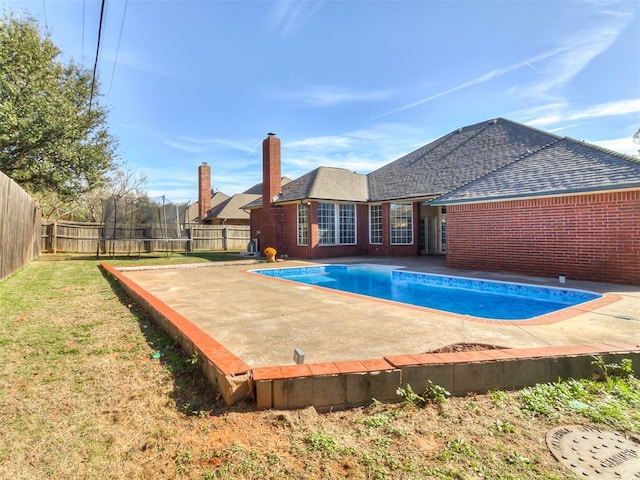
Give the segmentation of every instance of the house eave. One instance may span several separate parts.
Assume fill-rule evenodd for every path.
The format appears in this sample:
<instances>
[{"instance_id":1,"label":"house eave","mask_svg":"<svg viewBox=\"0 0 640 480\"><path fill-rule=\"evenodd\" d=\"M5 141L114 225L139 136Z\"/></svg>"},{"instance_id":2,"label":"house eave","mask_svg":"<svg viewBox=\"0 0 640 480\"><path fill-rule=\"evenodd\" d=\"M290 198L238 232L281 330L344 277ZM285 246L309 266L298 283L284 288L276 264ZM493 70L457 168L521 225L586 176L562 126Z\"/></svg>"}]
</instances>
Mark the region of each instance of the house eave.
<instances>
[{"instance_id":1,"label":"house eave","mask_svg":"<svg viewBox=\"0 0 640 480\"><path fill-rule=\"evenodd\" d=\"M527 193L516 195L510 195L483 197L470 198L454 200L440 200L436 199L426 204L433 206L457 205L466 204L491 203L514 200L521 200L545 198L556 197L567 197L588 194L610 193L631 191L640 190L640 185L633 185L629 186L620 186L609 188L591 189L593 188L575 189L570 191L562 190L547 192L536 194Z\"/></svg>"},{"instance_id":2,"label":"house eave","mask_svg":"<svg viewBox=\"0 0 640 480\"><path fill-rule=\"evenodd\" d=\"M394 203L413 203L415 202L426 203L436 198L443 193L438 193L440 194L422 195L424 196L406 197L390 198L370 200L365 203L371 204Z\"/></svg>"}]
</instances>

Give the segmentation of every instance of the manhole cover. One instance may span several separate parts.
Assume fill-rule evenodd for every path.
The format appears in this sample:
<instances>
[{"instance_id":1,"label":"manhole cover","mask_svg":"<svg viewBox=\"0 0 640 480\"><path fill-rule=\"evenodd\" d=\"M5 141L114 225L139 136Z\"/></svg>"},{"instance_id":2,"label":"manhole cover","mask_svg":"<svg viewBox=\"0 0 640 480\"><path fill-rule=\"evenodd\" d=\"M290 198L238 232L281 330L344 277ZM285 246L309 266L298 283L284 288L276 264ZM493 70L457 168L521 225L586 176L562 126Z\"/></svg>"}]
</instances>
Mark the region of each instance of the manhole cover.
<instances>
[{"instance_id":1,"label":"manhole cover","mask_svg":"<svg viewBox=\"0 0 640 480\"><path fill-rule=\"evenodd\" d=\"M614 479L629 480L635 480L640 479L640 440L623 434L619 432L602 430L595 427L578 425L571 425L554 428L547 433L546 440L548 446L555 458L582 478L610 480Z\"/></svg>"}]
</instances>

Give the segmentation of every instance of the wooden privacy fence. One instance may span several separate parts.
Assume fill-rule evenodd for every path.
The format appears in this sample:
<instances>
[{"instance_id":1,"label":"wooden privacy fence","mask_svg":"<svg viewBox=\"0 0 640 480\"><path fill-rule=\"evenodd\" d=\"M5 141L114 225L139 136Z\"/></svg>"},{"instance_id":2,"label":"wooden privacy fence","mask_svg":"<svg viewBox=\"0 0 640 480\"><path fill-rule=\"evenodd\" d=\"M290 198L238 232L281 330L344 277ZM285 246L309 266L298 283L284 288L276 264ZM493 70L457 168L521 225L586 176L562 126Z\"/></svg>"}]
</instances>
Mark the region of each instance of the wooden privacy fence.
<instances>
[{"instance_id":1,"label":"wooden privacy fence","mask_svg":"<svg viewBox=\"0 0 640 480\"><path fill-rule=\"evenodd\" d=\"M143 252L187 251L191 252L206 251L246 251L250 236L250 226L227 225L223 226L213 225L192 225L185 228L185 238L179 240L175 239L164 239L159 235L160 229L153 225L143 225L130 228L117 228L109 227L106 237L114 237L118 240L107 239L102 241L102 224L94 223L63 221L42 224L42 249L47 252L90 253L106 252L116 254L129 254Z\"/></svg>"},{"instance_id":2,"label":"wooden privacy fence","mask_svg":"<svg viewBox=\"0 0 640 480\"><path fill-rule=\"evenodd\" d=\"M250 240L250 227L246 225L192 225L189 230L189 236L191 239L191 251L219 250L246 251Z\"/></svg>"},{"instance_id":3,"label":"wooden privacy fence","mask_svg":"<svg viewBox=\"0 0 640 480\"><path fill-rule=\"evenodd\" d=\"M0 281L40 254L40 248L39 235L41 227L41 212L34 199L4 173L0 172Z\"/></svg>"}]
</instances>

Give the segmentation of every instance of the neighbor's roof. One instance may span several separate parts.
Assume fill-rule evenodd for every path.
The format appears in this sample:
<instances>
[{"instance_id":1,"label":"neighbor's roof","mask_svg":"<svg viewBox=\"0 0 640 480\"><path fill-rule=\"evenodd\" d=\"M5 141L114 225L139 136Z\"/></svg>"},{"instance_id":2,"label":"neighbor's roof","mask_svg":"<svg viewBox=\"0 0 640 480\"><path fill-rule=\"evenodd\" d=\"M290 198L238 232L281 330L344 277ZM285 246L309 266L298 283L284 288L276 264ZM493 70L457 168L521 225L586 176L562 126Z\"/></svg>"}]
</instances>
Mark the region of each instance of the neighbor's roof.
<instances>
[{"instance_id":1,"label":"neighbor's roof","mask_svg":"<svg viewBox=\"0 0 640 480\"><path fill-rule=\"evenodd\" d=\"M234 195L210 209L205 218L206 220L217 219L249 220L249 213L241 209L243 206L257 198L261 198L261 195L249 194L242 193Z\"/></svg>"},{"instance_id":2,"label":"neighbor's roof","mask_svg":"<svg viewBox=\"0 0 640 480\"><path fill-rule=\"evenodd\" d=\"M515 160L530 151L538 149L558 139L555 135L525 126L502 118L498 118L458 129L384 166L368 175L370 196L370 201L381 201L397 199L438 196L479 178Z\"/></svg>"},{"instance_id":3,"label":"neighbor's roof","mask_svg":"<svg viewBox=\"0 0 640 480\"><path fill-rule=\"evenodd\" d=\"M262 195L262 188L263 184L262 183L258 183L250 188L243 192L241 193L248 194L253 194ZM285 185L291 182L292 180L285 176L281 178L281 185Z\"/></svg>"},{"instance_id":4,"label":"neighbor's roof","mask_svg":"<svg viewBox=\"0 0 640 480\"><path fill-rule=\"evenodd\" d=\"M211 206L210 210L222 202L228 199L230 197L222 192L218 191L211 196ZM192 218L192 221L196 219L200 220L198 217L199 202L197 201L189 205L189 217ZM207 216L205 213L205 219Z\"/></svg>"},{"instance_id":5,"label":"neighbor's roof","mask_svg":"<svg viewBox=\"0 0 640 480\"><path fill-rule=\"evenodd\" d=\"M431 204L438 205L534 196L543 196L640 187L640 161L632 157L568 138L562 138L548 146L465 185L435 200Z\"/></svg>"}]
</instances>

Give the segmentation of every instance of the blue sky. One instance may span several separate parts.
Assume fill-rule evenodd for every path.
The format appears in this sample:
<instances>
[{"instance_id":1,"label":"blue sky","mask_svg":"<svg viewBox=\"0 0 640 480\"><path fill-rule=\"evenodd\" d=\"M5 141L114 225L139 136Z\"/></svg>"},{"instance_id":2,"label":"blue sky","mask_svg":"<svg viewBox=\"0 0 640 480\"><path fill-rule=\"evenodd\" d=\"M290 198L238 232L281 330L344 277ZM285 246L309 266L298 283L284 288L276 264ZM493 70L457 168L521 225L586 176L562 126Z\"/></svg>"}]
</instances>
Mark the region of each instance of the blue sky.
<instances>
[{"instance_id":1,"label":"blue sky","mask_svg":"<svg viewBox=\"0 0 640 480\"><path fill-rule=\"evenodd\" d=\"M590 142L629 154L639 151L631 138L640 126L640 1L504 0L325 1L107 0L98 65L103 103L110 107L109 130L119 141L119 155L129 169L147 174L149 196L165 195L174 202L197 199L197 166L206 161L212 166L212 187L228 194L238 193L261 181L261 143L268 132L276 132L282 142L282 173L293 179L323 164L367 173L455 129L500 116L560 135ZM47 26L65 61L71 58L93 69L100 10L98 0L0 1L0 6L16 12L24 10Z\"/></svg>"}]
</instances>

